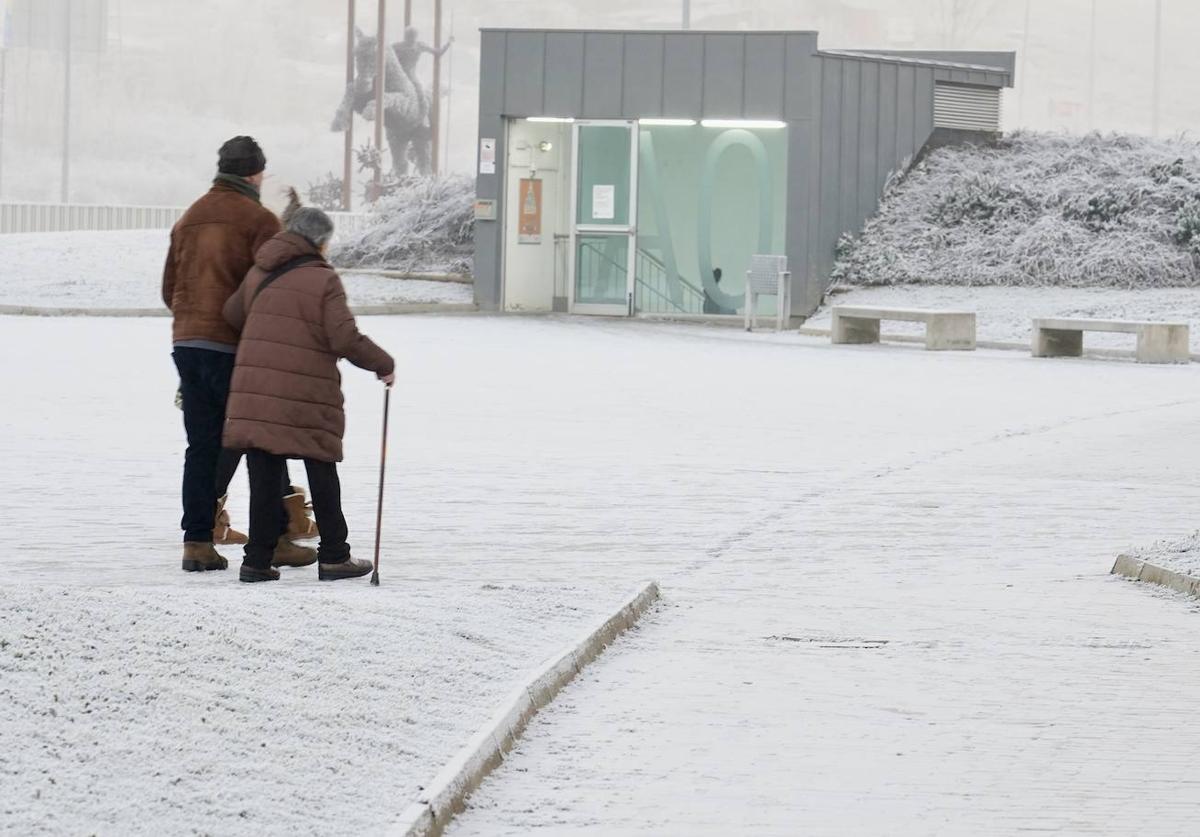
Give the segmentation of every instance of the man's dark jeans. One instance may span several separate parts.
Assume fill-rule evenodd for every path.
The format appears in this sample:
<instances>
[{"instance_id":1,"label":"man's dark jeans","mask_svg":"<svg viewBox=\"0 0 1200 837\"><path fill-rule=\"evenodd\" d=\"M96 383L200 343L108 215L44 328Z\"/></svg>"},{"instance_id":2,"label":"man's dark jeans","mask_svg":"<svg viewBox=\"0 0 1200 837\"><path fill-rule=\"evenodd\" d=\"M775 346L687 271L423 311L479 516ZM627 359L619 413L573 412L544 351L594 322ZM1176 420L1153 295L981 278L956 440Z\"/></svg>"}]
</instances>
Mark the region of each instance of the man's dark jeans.
<instances>
[{"instance_id":1,"label":"man's dark jeans","mask_svg":"<svg viewBox=\"0 0 1200 837\"><path fill-rule=\"evenodd\" d=\"M173 357L179 374L184 422L188 443L185 456L182 492L184 542L211 542L217 498L225 494L240 457L240 452L223 450L221 445L226 407L235 360L235 355L212 350L188 347L175 347ZM287 494L289 481L285 465L276 489L276 501L284 518L276 537L286 531L287 521L280 500L280 483Z\"/></svg>"},{"instance_id":2,"label":"man's dark jeans","mask_svg":"<svg viewBox=\"0 0 1200 837\"><path fill-rule=\"evenodd\" d=\"M249 541L245 548L245 564L264 569L270 566L281 524L286 526L286 516L278 497L278 490L286 465L284 457L256 449L245 452L250 484L250 520ZM350 557L350 547L347 543L348 529L342 510L340 483L335 463L304 459L317 527L321 533L317 559L323 563L342 563Z\"/></svg>"}]
</instances>

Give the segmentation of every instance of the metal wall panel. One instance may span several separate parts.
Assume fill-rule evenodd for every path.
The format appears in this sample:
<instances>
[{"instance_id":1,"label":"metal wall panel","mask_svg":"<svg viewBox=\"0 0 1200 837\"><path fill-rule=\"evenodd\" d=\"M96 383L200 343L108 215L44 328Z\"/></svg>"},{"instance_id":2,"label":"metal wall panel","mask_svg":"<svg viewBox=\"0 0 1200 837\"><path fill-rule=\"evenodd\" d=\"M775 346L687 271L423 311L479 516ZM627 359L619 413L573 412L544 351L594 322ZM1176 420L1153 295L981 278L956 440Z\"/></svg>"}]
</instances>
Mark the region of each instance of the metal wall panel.
<instances>
[{"instance_id":1,"label":"metal wall panel","mask_svg":"<svg viewBox=\"0 0 1200 837\"><path fill-rule=\"evenodd\" d=\"M822 60L816 56L817 39L813 34L787 34L785 41L784 109L782 119L789 120L819 117L820 80ZM757 46L752 44L751 53Z\"/></svg>"},{"instance_id":2,"label":"metal wall panel","mask_svg":"<svg viewBox=\"0 0 1200 837\"><path fill-rule=\"evenodd\" d=\"M859 104L859 116L858 193L856 213L857 217L868 217L876 211L879 198L878 171L879 166L880 68L880 63L866 62L861 65L861 78Z\"/></svg>"},{"instance_id":3,"label":"metal wall panel","mask_svg":"<svg viewBox=\"0 0 1200 837\"><path fill-rule=\"evenodd\" d=\"M818 233L815 243L818 248L816 265L819 276L827 276L832 267L833 247L842 230L840 214L840 170L842 151L841 137L842 73L844 61L822 59L821 64L822 77L820 102L821 108L819 135L820 139L819 187L820 203L816 216Z\"/></svg>"},{"instance_id":4,"label":"metal wall panel","mask_svg":"<svg viewBox=\"0 0 1200 837\"><path fill-rule=\"evenodd\" d=\"M897 117L897 156L901 161L915 156L916 149L915 142L916 73L912 66L899 66L898 71Z\"/></svg>"},{"instance_id":5,"label":"metal wall panel","mask_svg":"<svg viewBox=\"0 0 1200 837\"><path fill-rule=\"evenodd\" d=\"M545 116L572 117L582 116L583 111L583 77L584 37L581 33L567 32L552 32L546 34L544 83L545 87L543 107Z\"/></svg>"},{"instance_id":6,"label":"metal wall panel","mask_svg":"<svg viewBox=\"0 0 1200 837\"><path fill-rule=\"evenodd\" d=\"M663 101L662 116L668 117L700 119L704 114L703 99L704 44L702 38L681 34L666 34L664 38Z\"/></svg>"},{"instance_id":7,"label":"metal wall panel","mask_svg":"<svg viewBox=\"0 0 1200 837\"><path fill-rule=\"evenodd\" d=\"M914 147L916 151L920 151L928 140L934 129L934 89L935 83L933 70L928 68L916 68L916 75L914 118Z\"/></svg>"},{"instance_id":8,"label":"metal wall panel","mask_svg":"<svg viewBox=\"0 0 1200 837\"><path fill-rule=\"evenodd\" d=\"M853 228L858 217L857 203L858 193L857 188L859 149L859 102L861 91L862 62L847 60L841 62L842 87L841 92L841 119L840 142L842 150L840 164L839 218L842 231Z\"/></svg>"},{"instance_id":9,"label":"metal wall panel","mask_svg":"<svg viewBox=\"0 0 1200 837\"><path fill-rule=\"evenodd\" d=\"M748 118L780 119L784 112L785 64L785 40L783 35L747 36L745 55L745 69L743 83L743 115Z\"/></svg>"},{"instance_id":10,"label":"metal wall panel","mask_svg":"<svg viewBox=\"0 0 1200 837\"><path fill-rule=\"evenodd\" d=\"M879 68L880 87L879 96L880 101L879 124L879 171L876 183L877 189L882 190L888 177L899 167L897 147L898 69L896 64L880 63Z\"/></svg>"},{"instance_id":11,"label":"metal wall panel","mask_svg":"<svg viewBox=\"0 0 1200 837\"><path fill-rule=\"evenodd\" d=\"M744 36L737 34L710 34L704 36L703 114L719 118L740 118L743 112L743 94L745 58L745 47Z\"/></svg>"},{"instance_id":12,"label":"metal wall panel","mask_svg":"<svg viewBox=\"0 0 1200 837\"><path fill-rule=\"evenodd\" d=\"M623 116L631 119L661 116L663 93L663 36L658 34L629 34L625 39L623 70Z\"/></svg>"},{"instance_id":13,"label":"metal wall panel","mask_svg":"<svg viewBox=\"0 0 1200 837\"><path fill-rule=\"evenodd\" d=\"M481 114L498 115L504 112L505 75L504 70L506 34L502 32L487 31L482 33L481 40L480 71L480 95L479 108Z\"/></svg>"},{"instance_id":14,"label":"metal wall panel","mask_svg":"<svg viewBox=\"0 0 1200 837\"><path fill-rule=\"evenodd\" d=\"M514 32L507 35L505 54L504 93L505 114L511 116L535 116L543 114L543 83L545 63L545 33Z\"/></svg>"},{"instance_id":15,"label":"metal wall panel","mask_svg":"<svg viewBox=\"0 0 1200 837\"><path fill-rule=\"evenodd\" d=\"M618 33L586 33L584 48L584 77L583 110L584 116L596 118L619 118L622 112L622 68L625 36Z\"/></svg>"},{"instance_id":16,"label":"metal wall panel","mask_svg":"<svg viewBox=\"0 0 1200 837\"><path fill-rule=\"evenodd\" d=\"M496 140L497 169L495 174L476 174L476 194L479 199L494 199L502 206L503 174L505 170L506 151L504 138L505 124L501 116L506 104L504 100L505 80L506 33L490 31L481 33L479 127L479 138L492 138ZM487 311L499 309L501 286L501 254L502 242L500 221L492 222L478 222L474 224L474 296L476 304ZM477 173L479 148L477 143L475 169Z\"/></svg>"}]
</instances>

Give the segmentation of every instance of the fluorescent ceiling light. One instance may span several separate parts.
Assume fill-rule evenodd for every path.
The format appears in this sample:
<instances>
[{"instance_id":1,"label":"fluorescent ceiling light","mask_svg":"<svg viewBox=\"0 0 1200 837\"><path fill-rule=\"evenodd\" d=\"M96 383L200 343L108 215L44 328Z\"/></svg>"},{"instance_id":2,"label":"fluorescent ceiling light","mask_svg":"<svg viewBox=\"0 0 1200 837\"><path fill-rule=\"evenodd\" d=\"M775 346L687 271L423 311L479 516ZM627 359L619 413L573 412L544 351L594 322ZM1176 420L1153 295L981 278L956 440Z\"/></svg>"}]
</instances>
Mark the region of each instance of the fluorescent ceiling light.
<instances>
[{"instance_id":1,"label":"fluorescent ceiling light","mask_svg":"<svg viewBox=\"0 0 1200 837\"><path fill-rule=\"evenodd\" d=\"M639 119L640 124L647 126L695 126L697 122L691 119L654 118Z\"/></svg>"},{"instance_id":2,"label":"fluorescent ceiling light","mask_svg":"<svg viewBox=\"0 0 1200 837\"><path fill-rule=\"evenodd\" d=\"M568 117L531 117L526 120L530 122L551 123L573 123L575 119Z\"/></svg>"},{"instance_id":3,"label":"fluorescent ceiling light","mask_svg":"<svg viewBox=\"0 0 1200 837\"><path fill-rule=\"evenodd\" d=\"M779 121L761 120L712 119L706 119L701 122L702 127L715 128L773 129L779 129L787 127L787 123Z\"/></svg>"}]
</instances>

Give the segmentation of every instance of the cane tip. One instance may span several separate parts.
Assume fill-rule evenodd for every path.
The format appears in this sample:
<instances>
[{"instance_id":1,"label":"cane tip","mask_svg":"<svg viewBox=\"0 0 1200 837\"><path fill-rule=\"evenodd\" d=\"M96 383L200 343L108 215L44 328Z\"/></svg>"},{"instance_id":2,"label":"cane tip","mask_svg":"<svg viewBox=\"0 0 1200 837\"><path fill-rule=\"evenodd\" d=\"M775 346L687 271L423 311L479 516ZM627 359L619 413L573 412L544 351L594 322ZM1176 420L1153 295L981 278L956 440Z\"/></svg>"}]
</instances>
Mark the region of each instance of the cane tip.
<instances>
[{"instance_id":1,"label":"cane tip","mask_svg":"<svg viewBox=\"0 0 1200 837\"><path fill-rule=\"evenodd\" d=\"M379 579L379 575L378 571L374 571L372 575L370 580L370 584L374 586L379 586L380 582Z\"/></svg>"}]
</instances>

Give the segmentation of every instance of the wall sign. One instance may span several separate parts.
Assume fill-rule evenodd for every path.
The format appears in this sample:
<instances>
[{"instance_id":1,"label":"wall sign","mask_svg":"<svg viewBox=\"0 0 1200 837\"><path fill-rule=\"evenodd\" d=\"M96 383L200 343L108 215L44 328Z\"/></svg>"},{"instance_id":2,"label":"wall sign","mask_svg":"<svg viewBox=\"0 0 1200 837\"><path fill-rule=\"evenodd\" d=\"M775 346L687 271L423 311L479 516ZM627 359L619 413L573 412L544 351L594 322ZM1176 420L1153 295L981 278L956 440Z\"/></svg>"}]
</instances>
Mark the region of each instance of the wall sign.
<instances>
[{"instance_id":1,"label":"wall sign","mask_svg":"<svg viewBox=\"0 0 1200 837\"><path fill-rule=\"evenodd\" d=\"M520 180L519 203L518 244L540 244L542 240L542 192L543 180L536 178L524 178Z\"/></svg>"},{"instance_id":2,"label":"wall sign","mask_svg":"<svg viewBox=\"0 0 1200 837\"><path fill-rule=\"evenodd\" d=\"M496 142L495 138L481 138L480 143L480 155L479 172L482 174L494 174L496 170Z\"/></svg>"},{"instance_id":3,"label":"wall sign","mask_svg":"<svg viewBox=\"0 0 1200 837\"><path fill-rule=\"evenodd\" d=\"M597 220L612 220L615 216L615 185L593 185L592 196L592 219Z\"/></svg>"}]
</instances>

